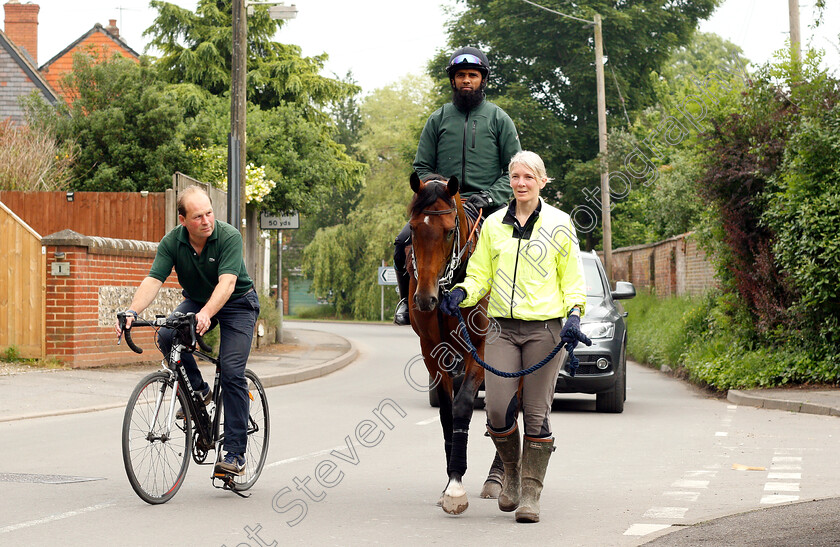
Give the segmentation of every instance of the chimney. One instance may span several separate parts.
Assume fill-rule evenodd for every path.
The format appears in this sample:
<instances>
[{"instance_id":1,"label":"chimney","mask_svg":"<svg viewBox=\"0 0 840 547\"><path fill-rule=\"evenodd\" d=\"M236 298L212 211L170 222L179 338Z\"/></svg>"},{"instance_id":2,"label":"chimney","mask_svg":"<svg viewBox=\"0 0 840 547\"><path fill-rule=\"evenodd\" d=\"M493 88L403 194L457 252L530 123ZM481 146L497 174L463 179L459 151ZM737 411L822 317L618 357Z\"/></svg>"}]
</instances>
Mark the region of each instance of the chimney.
<instances>
[{"instance_id":1,"label":"chimney","mask_svg":"<svg viewBox=\"0 0 840 547\"><path fill-rule=\"evenodd\" d=\"M37 67L38 15L40 8L39 4L20 4L18 0L10 0L4 5L5 15L5 32L14 44L28 53Z\"/></svg>"},{"instance_id":2,"label":"chimney","mask_svg":"<svg viewBox=\"0 0 840 547\"><path fill-rule=\"evenodd\" d=\"M119 30L117 26L116 25L117 20L115 19L109 19L109 24L106 28L106 30L110 32L113 36L118 37L119 37Z\"/></svg>"}]
</instances>

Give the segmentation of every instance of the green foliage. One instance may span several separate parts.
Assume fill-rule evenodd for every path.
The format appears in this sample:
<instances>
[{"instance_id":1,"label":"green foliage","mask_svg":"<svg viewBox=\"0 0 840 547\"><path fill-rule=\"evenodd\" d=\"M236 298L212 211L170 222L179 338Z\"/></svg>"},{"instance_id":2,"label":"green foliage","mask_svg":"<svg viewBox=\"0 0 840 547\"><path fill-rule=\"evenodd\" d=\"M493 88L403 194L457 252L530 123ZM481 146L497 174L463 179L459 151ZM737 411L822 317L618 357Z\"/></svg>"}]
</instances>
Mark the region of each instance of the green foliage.
<instances>
[{"instance_id":1,"label":"green foliage","mask_svg":"<svg viewBox=\"0 0 840 547\"><path fill-rule=\"evenodd\" d=\"M161 51L162 56L156 65L163 77L170 83L193 83L218 96L226 94L230 89L232 49L232 0L199 0L194 12L160 0L151 0L150 5L159 11L154 23L143 35L151 37L150 45ZM266 6L257 6L253 15L247 16L247 78L246 85L249 102L264 109L269 109L285 103L295 103L307 118L325 121L326 115L312 105L323 106L334 100L356 92L355 86L319 76L327 55L303 59L300 47L270 41L285 22L271 20Z\"/></svg>"},{"instance_id":2,"label":"green foliage","mask_svg":"<svg viewBox=\"0 0 840 547\"><path fill-rule=\"evenodd\" d=\"M65 78L63 86L76 95L72 105L50 112L42 111L32 112L38 126L51 128L60 146L75 146L77 151L72 168L72 188L76 190L97 191L162 191L171 184L171 176L175 171L190 172L191 161L180 138L184 108L179 104L177 95L159 80L145 57L140 64L116 55L109 59L100 59L78 52L74 57L74 69Z\"/></svg>"},{"instance_id":3,"label":"green foliage","mask_svg":"<svg viewBox=\"0 0 840 547\"><path fill-rule=\"evenodd\" d=\"M379 319L381 291L375 275L381 263L392 263L394 238L405 223L405 210L412 196L409 185L410 163L416 149L416 137L428 111L428 82L426 78L408 77L401 81L373 92L360 106L363 125L357 146L358 153L368 162L371 168L357 205L340 223L319 229L303 253L303 273L313 280L313 289L318 296L328 298L336 313L360 319ZM391 310L397 304L394 290L386 289L386 309Z\"/></svg>"},{"instance_id":4,"label":"green foliage","mask_svg":"<svg viewBox=\"0 0 840 547\"><path fill-rule=\"evenodd\" d=\"M277 328L280 324L280 311L277 309L276 300L273 296L265 293L259 293L260 309L259 319L265 321L266 327L269 328Z\"/></svg>"},{"instance_id":5,"label":"green foliage","mask_svg":"<svg viewBox=\"0 0 840 547\"><path fill-rule=\"evenodd\" d=\"M624 304L628 312L628 353L633 359L658 367L666 365L679 370L692 382L719 390L770 387L795 383L836 383L840 369L840 364L835 356L819 356L807 346L794 343L768 345L757 338L750 314L737 297L730 293L711 292L699 298L678 298L658 299L648 294L641 294Z\"/></svg>"},{"instance_id":6,"label":"green foliage","mask_svg":"<svg viewBox=\"0 0 840 547\"><path fill-rule=\"evenodd\" d=\"M335 319L335 308L330 305L315 305L313 306L304 307L297 311L296 317L299 319Z\"/></svg>"},{"instance_id":7,"label":"green foliage","mask_svg":"<svg viewBox=\"0 0 840 547\"><path fill-rule=\"evenodd\" d=\"M514 118L524 148L542 154L549 173L559 181L564 181L573 161L588 162L598 155L593 32L591 26L549 13L534 6L505 0L463 0L464 8L449 25L449 46L453 49L468 44L482 48L489 58L492 70L488 91L489 98L504 97L499 103ZM650 73L662 70L673 51L689 42L699 21L708 17L720 2L716 0L703 0L691 2L666 2L662 0L643 0L632 2L614 2L606 0L586 0L572 5L566 2L539 2L544 6L589 20L598 12L602 17L607 76L605 83L609 127L624 125L622 104L614 81L618 81L627 109L638 111L656 103L658 94ZM439 81L439 103L450 97L449 84L443 71L448 52L442 52L429 63L429 73ZM581 201L566 187L559 205L568 212Z\"/></svg>"},{"instance_id":8,"label":"green foliage","mask_svg":"<svg viewBox=\"0 0 840 547\"><path fill-rule=\"evenodd\" d=\"M10 362L17 362L22 360L19 350L16 345L11 345L4 350L0 355L0 360Z\"/></svg>"}]
</instances>

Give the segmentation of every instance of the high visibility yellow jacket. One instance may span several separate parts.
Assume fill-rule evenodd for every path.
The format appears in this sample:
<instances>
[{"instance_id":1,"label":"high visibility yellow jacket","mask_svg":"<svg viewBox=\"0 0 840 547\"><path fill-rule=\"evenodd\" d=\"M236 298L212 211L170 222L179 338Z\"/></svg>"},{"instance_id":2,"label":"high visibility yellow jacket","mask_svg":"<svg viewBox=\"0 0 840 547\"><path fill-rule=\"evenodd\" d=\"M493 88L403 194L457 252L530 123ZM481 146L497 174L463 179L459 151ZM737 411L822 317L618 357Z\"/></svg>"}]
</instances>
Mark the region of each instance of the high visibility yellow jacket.
<instances>
[{"instance_id":1,"label":"high visibility yellow jacket","mask_svg":"<svg viewBox=\"0 0 840 547\"><path fill-rule=\"evenodd\" d=\"M586 302L584 277L578 241L570 216L540 200L539 205L524 226L520 226L515 216L515 201L508 207L492 214L483 223L476 248L469 261L464 282L456 285L466 291L466 297L461 304L462 308L473 306L491 289L487 315L497 318L511 318L536 321L566 317L573 306L579 307L583 316Z\"/></svg>"}]
</instances>

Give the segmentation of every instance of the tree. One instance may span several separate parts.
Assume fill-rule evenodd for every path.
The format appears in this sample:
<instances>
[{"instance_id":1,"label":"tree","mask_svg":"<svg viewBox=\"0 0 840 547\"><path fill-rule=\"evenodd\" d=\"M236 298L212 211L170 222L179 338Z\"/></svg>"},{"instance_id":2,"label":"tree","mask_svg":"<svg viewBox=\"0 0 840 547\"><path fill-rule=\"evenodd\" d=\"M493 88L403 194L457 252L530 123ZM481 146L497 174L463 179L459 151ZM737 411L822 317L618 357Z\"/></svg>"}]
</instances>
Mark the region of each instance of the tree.
<instances>
[{"instance_id":1,"label":"tree","mask_svg":"<svg viewBox=\"0 0 840 547\"><path fill-rule=\"evenodd\" d=\"M358 203L343 223L318 230L313 240L304 250L303 271L313 282L313 288L318 295L330 297L338 313L366 319L379 318L380 290L374 275L381 263L392 263L393 240L406 221L406 208L412 196L408 182L416 145L416 137L429 112L429 79L409 76L399 82L374 91L359 107L363 123L358 144L359 153L371 167ZM393 308L397 299L394 291L387 291L386 307Z\"/></svg>"},{"instance_id":2,"label":"tree","mask_svg":"<svg viewBox=\"0 0 840 547\"><path fill-rule=\"evenodd\" d=\"M75 98L70 107L62 106L55 110L31 110L38 126L50 128L63 145L75 144L77 154L73 162L71 189L91 191L162 191L170 185L172 173L176 171L189 172L192 164L181 138L184 111L174 90L159 79L148 58L143 58L139 64L117 55L109 59L100 59L81 53L75 55L73 69L64 79L63 85Z\"/></svg>"},{"instance_id":3,"label":"tree","mask_svg":"<svg viewBox=\"0 0 840 547\"><path fill-rule=\"evenodd\" d=\"M467 43L482 48L490 59L492 74L488 91L490 98L505 97L499 103L514 118L524 147L544 155L549 173L562 183L573 162L586 162L596 157L598 152L593 34L590 27L577 21L555 15L520 1L496 0L461 0L465 7L450 24L449 44L453 49ZM558 11L591 20L595 11L603 16L603 33L607 65L606 98L610 126L623 125L619 95L612 77L613 71L628 109L639 111L654 104L656 99L655 87L649 76L652 71L659 71L675 49L688 43L699 20L707 18L720 0L700 0L689 2L675 2L664 0L642 0L631 2L614 2L606 0L587 0L573 4L546 0L539 3ZM447 57L442 53L430 63L430 73L441 81L442 101L449 93L449 85L442 73ZM561 207L569 211L581 200L580 190L566 186L562 188Z\"/></svg>"}]
</instances>

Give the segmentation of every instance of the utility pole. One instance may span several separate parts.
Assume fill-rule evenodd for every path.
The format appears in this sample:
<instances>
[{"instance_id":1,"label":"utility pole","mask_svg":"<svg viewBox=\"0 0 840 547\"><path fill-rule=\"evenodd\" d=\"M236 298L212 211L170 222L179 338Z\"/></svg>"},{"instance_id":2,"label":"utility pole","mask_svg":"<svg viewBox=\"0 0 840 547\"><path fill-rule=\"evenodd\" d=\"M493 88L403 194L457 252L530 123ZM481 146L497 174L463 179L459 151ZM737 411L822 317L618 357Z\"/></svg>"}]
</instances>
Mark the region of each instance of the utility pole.
<instances>
[{"instance_id":1,"label":"utility pole","mask_svg":"<svg viewBox=\"0 0 840 547\"><path fill-rule=\"evenodd\" d=\"M244 241L245 236L246 202L246 88L247 42L246 0L232 0L232 7L231 114L231 136L229 144L228 198L230 203L229 210L229 222L241 232Z\"/></svg>"},{"instance_id":2,"label":"utility pole","mask_svg":"<svg viewBox=\"0 0 840 547\"><path fill-rule=\"evenodd\" d=\"M788 0L789 4L789 17L790 39L790 44L793 61L796 66L796 70L798 71L801 57L801 45L800 22L800 17L798 0Z\"/></svg>"},{"instance_id":3,"label":"utility pole","mask_svg":"<svg viewBox=\"0 0 840 547\"><path fill-rule=\"evenodd\" d=\"M600 174L603 234L603 245L605 268L608 280L612 283L612 254L611 231L611 209L607 152L607 131L603 58L603 49L601 15L595 13L594 20L594 35L596 74L598 134L600 163Z\"/></svg>"}]
</instances>

